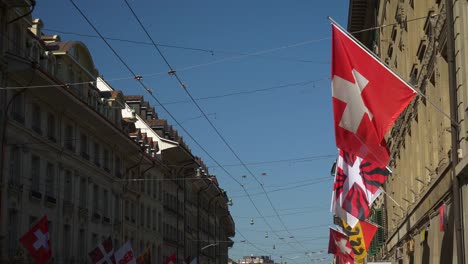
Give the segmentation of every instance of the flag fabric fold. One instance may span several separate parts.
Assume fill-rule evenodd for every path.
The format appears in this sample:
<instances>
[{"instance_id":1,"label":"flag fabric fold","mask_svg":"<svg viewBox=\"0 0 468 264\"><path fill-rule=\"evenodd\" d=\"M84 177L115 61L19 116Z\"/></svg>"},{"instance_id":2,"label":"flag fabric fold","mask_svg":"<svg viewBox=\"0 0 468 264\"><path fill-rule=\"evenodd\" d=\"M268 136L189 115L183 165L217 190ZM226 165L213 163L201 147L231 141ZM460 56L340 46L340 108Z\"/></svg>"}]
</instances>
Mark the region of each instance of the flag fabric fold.
<instances>
[{"instance_id":1,"label":"flag fabric fold","mask_svg":"<svg viewBox=\"0 0 468 264\"><path fill-rule=\"evenodd\" d=\"M373 238L378 228L377 226L371 223L364 221L359 221L354 228L347 223L342 219L343 229L344 233L348 236L350 244L353 250L355 260L359 263L363 263L368 251Z\"/></svg>"},{"instance_id":2,"label":"flag fabric fold","mask_svg":"<svg viewBox=\"0 0 468 264\"><path fill-rule=\"evenodd\" d=\"M389 155L384 136L404 109L411 101L415 97L416 93L411 87L360 45L345 32L336 25L332 25L332 69L331 73L335 132L337 147L383 166L388 165Z\"/></svg>"},{"instance_id":3,"label":"flag fabric fold","mask_svg":"<svg viewBox=\"0 0 468 264\"><path fill-rule=\"evenodd\" d=\"M198 264L198 259L199 258L195 257L191 260L190 264Z\"/></svg>"},{"instance_id":4,"label":"flag fabric fold","mask_svg":"<svg viewBox=\"0 0 468 264\"><path fill-rule=\"evenodd\" d=\"M112 239L109 237L101 243L99 244L90 252L88 253L89 257L90 255L91 263L96 264L115 264L114 250L112 242Z\"/></svg>"},{"instance_id":5,"label":"flag fabric fold","mask_svg":"<svg viewBox=\"0 0 468 264\"><path fill-rule=\"evenodd\" d=\"M176 264L177 262L177 258L175 253L173 254L172 255L167 257L166 260L164 260L163 264Z\"/></svg>"},{"instance_id":6,"label":"flag fabric fold","mask_svg":"<svg viewBox=\"0 0 468 264\"><path fill-rule=\"evenodd\" d=\"M37 264L42 264L47 262L51 258L52 254L51 241L50 243L49 234L48 220L47 216L44 216L27 232L20 238L20 242L30 254L31 256Z\"/></svg>"},{"instance_id":7,"label":"flag fabric fold","mask_svg":"<svg viewBox=\"0 0 468 264\"><path fill-rule=\"evenodd\" d=\"M136 264L137 262L136 257L129 241L128 241L118 249L115 253L115 260L117 264Z\"/></svg>"},{"instance_id":8,"label":"flag fabric fold","mask_svg":"<svg viewBox=\"0 0 468 264\"><path fill-rule=\"evenodd\" d=\"M330 228L330 235L329 240L328 253L336 255L334 256L344 261L353 263L354 259L354 253L350 243L347 235L339 231L332 228Z\"/></svg>"},{"instance_id":9,"label":"flag fabric fold","mask_svg":"<svg viewBox=\"0 0 468 264\"><path fill-rule=\"evenodd\" d=\"M337 216L344 220L353 228L359 220L364 221L369 215L371 205L381 192L380 188L389 175L389 171L384 167L379 167L373 162L361 158L353 154L340 150L336 165L335 181L334 183L331 207L331 211Z\"/></svg>"},{"instance_id":10,"label":"flag fabric fold","mask_svg":"<svg viewBox=\"0 0 468 264\"><path fill-rule=\"evenodd\" d=\"M151 264L152 257L150 248L148 246L143 252L137 259L137 264Z\"/></svg>"}]
</instances>

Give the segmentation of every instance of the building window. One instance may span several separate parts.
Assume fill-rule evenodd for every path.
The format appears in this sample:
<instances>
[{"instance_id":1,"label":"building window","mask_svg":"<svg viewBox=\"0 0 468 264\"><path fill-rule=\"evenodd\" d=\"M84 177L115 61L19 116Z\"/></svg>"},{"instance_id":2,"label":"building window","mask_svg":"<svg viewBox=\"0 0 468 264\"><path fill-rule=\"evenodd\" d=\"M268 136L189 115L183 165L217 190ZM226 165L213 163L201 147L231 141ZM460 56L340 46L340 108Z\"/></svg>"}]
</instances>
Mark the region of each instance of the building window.
<instances>
[{"instance_id":1,"label":"building window","mask_svg":"<svg viewBox=\"0 0 468 264\"><path fill-rule=\"evenodd\" d=\"M86 178L84 177L82 177L80 181L80 186L79 199L80 207L85 208L86 208L86 203L87 199L86 198L87 194L86 189L87 191L87 186Z\"/></svg>"},{"instance_id":2,"label":"building window","mask_svg":"<svg viewBox=\"0 0 468 264\"><path fill-rule=\"evenodd\" d=\"M18 252L18 223L19 225L18 213L15 209L11 209L9 210L8 223L8 256L11 257L15 256Z\"/></svg>"},{"instance_id":3,"label":"building window","mask_svg":"<svg viewBox=\"0 0 468 264\"><path fill-rule=\"evenodd\" d=\"M96 142L94 142L93 146L94 146L93 150L94 162L96 166L100 167L100 147L98 143Z\"/></svg>"},{"instance_id":4,"label":"building window","mask_svg":"<svg viewBox=\"0 0 468 264\"><path fill-rule=\"evenodd\" d=\"M40 61L40 50L37 44L35 42L33 45L32 52L32 56L31 56L33 61L37 63Z\"/></svg>"},{"instance_id":5,"label":"building window","mask_svg":"<svg viewBox=\"0 0 468 264\"><path fill-rule=\"evenodd\" d=\"M155 232L157 228L157 216L156 209L153 209L152 212L152 218L153 216L152 223L152 228Z\"/></svg>"},{"instance_id":6,"label":"building window","mask_svg":"<svg viewBox=\"0 0 468 264\"><path fill-rule=\"evenodd\" d=\"M95 184L93 187L93 213L97 213L99 210L99 189L98 185Z\"/></svg>"},{"instance_id":7,"label":"building window","mask_svg":"<svg viewBox=\"0 0 468 264\"><path fill-rule=\"evenodd\" d=\"M65 128L65 137L64 141L65 147L69 150L74 151L74 140L75 142L74 134L74 130L72 125L67 124Z\"/></svg>"},{"instance_id":8,"label":"building window","mask_svg":"<svg viewBox=\"0 0 468 264\"><path fill-rule=\"evenodd\" d=\"M110 172L109 155L109 151L106 149L104 149L103 156L103 166L105 171Z\"/></svg>"},{"instance_id":9,"label":"building window","mask_svg":"<svg viewBox=\"0 0 468 264\"><path fill-rule=\"evenodd\" d=\"M115 157L115 165L114 163L115 169L114 167L115 171L115 175L117 178L121 178L122 177L121 168L122 164L121 166L121 159L119 157Z\"/></svg>"},{"instance_id":10,"label":"building window","mask_svg":"<svg viewBox=\"0 0 468 264\"><path fill-rule=\"evenodd\" d=\"M115 222L120 222L120 202L118 194L115 194L114 197L114 214Z\"/></svg>"},{"instance_id":11,"label":"building window","mask_svg":"<svg viewBox=\"0 0 468 264\"><path fill-rule=\"evenodd\" d=\"M145 222L144 215L144 210L145 210L143 205L141 205L140 208L140 225L143 226L144 226L144 220Z\"/></svg>"},{"instance_id":12,"label":"building window","mask_svg":"<svg viewBox=\"0 0 468 264\"><path fill-rule=\"evenodd\" d=\"M103 207L102 205L103 215L106 217L110 216L108 214L109 203L108 198L109 200L108 191L106 190L104 190L103 197Z\"/></svg>"},{"instance_id":13,"label":"building window","mask_svg":"<svg viewBox=\"0 0 468 264\"><path fill-rule=\"evenodd\" d=\"M21 159L20 152L20 148L16 146L12 146L10 150L10 154L9 175L9 183L18 186L20 182L21 174L21 162L20 157Z\"/></svg>"},{"instance_id":14,"label":"building window","mask_svg":"<svg viewBox=\"0 0 468 264\"><path fill-rule=\"evenodd\" d=\"M30 216L29 219L29 228L32 228L35 223L36 223L37 219L37 217L35 216Z\"/></svg>"},{"instance_id":15,"label":"building window","mask_svg":"<svg viewBox=\"0 0 468 264\"><path fill-rule=\"evenodd\" d=\"M129 217L130 213L129 202L127 199L125 202L125 218L128 222L130 219Z\"/></svg>"},{"instance_id":16,"label":"building window","mask_svg":"<svg viewBox=\"0 0 468 264\"><path fill-rule=\"evenodd\" d=\"M21 94L16 94L20 92L18 92L12 96L14 96L11 107L12 107L12 118L16 121L20 123L24 124L24 102L23 95Z\"/></svg>"},{"instance_id":17,"label":"building window","mask_svg":"<svg viewBox=\"0 0 468 264\"><path fill-rule=\"evenodd\" d=\"M86 159L89 160L88 147L88 138L83 132L80 137L80 146L81 156Z\"/></svg>"},{"instance_id":18,"label":"building window","mask_svg":"<svg viewBox=\"0 0 468 264\"><path fill-rule=\"evenodd\" d=\"M39 134L42 134L41 124L42 122L41 115L41 111L40 107L36 104L33 104L32 107L32 130Z\"/></svg>"},{"instance_id":19,"label":"building window","mask_svg":"<svg viewBox=\"0 0 468 264\"><path fill-rule=\"evenodd\" d=\"M65 194L64 192L64 197L65 201L72 202L73 193L73 189L72 172L69 170L65 170L65 180L64 184L65 184L64 188Z\"/></svg>"},{"instance_id":20,"label":"building window","mask_svg":"<svg viewBox=\"0 0 468 264\"><path fill-rule=\"evenodd\" d=\"M71 229L70 225L64 225L63 234L62 251L65 262L68 263L70 262L70 256L71 240L72 242L71 235Z\"/></svg>"},{"instance_id":21,"label":"building window","mask_svg":"<svg viewBox=\"0 0 468 264\"><path fill-rule=\"evenodd\" d=\"M40 192L40 174L41 168L40 163L40 159L38 156L34 155L32 155L31 160L31 180L32 184L31 189L33 192Z\"/></svg>"},{"instance_id":22,"label":"building window","mask_svg":"<svg viewBox=\"0 0 468 264\"><path fill-rule=\"evenodd\" d=\"M144 193L142 194L146 193L145 186L146 184L144 176L143 175L140 187L141 191L141 193Z\"/></svg>"},{"instance_id":23,"label":"building window","mask_svg":"<svg viewBox=\"0 0 468 264\"><path fill-rule=\"evenodd\" d=\"M134 202L129 203L132 205L130 205L131 207L131 221L132 223L136 223L136 210L137 210L136 206Z\"/></svg>"},{"instance_id":24,"label":"building window","mask_svg":"<svg viewBox=\"0 0 468 264\"><path fill-rule=\"evenodd\" d=\"M83 263L84 261L84 257L82 256L86 256L85 247L85 230L81 228L78 233L78 253L79 263Z\"/></svg>"},{"instance_id":25,"label":"building window","mask_svg":"<svg viewBox=\"0 0 468 264\"><path fill-rule=\"evenodd\" d=\"M52 58L51 57L48 59L47 66L47 70L50 74L55 75L56 75L54 71L54 62ZM54 55L49 55L52 56Z\"/></svg>"},{"instance_id":26,"label":"building window","mask_svg":"<svg viewBox=\"0 0 468 264\"><path fill-rule=\"evenodd\" d=\"M155 200L157 197L157 180L153 180L152 183L153 187L152 196Z\"/></svg>"},{"instance_id":27,"label":"building window","mask_svg":"<svg viewBox=\"0 0 468 264\"><path fill-rule=\"evenodd\" d=\"M54 197L55 199L55 166L51 163L47 163L46 170L46 195L50 197Z\"/></svg>"},{"instance_id":28,"label":"building window","mask_svg":"<svg viewBox=\"0 0 468 264\"><path fill-rule=\"evenodd\" d=\"M158 232L161 233L162 229L162 216L160 212L158 212Z\"/></svg>"},{"instance_id":29,"label":"building window","mask_svg":"<svg viewBox=\"0 0 468 264\"><path fill-rule=\"evenodd\" d=\"M98 244L98 235L96 233L92 233L92 238L91 243L93 246L97 246Z\"/></svg>"},{"instance_id":30,"label":"building window","mask_svg":"<svg viewBox=\"0 0 468 264\"><path fill-rule=\"evenodd\" d=\"M51 141L56 142L56 130L55 117L53 114L49 113L47 117L47 136Z\"/></svg>"},{"instance_id":31,"label":"building window","mask_svg":"<svg viewBox=\"0 0 468 264\"><path fill-rule=\"evenodd\" d=\"M15 23L13 26L13 28L11 30L12 36L10 40L10 51L19 56L22 56L23 43L22 38L22 30L19 23Z\"/></svg>"},{"instance_id":32,"label":"building window","mask_svg":"<svg viewBox=\"0 0 468 264\"><path fill-rule=\"evenodd\" d=\"M146 225L149 230L151 227L151 209L148 207L147 206L146 213Z\"/></svg>"}]
</instances>

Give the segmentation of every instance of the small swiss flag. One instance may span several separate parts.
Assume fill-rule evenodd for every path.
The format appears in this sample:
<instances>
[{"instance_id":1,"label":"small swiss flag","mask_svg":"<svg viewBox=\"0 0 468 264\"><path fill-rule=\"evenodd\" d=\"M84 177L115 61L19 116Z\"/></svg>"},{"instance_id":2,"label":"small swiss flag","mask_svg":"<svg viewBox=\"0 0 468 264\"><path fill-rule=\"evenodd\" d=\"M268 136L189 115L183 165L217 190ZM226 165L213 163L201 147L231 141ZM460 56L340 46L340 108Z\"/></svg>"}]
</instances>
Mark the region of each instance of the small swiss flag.
<instances>
[{"instance_id":1,"label":"small swiss flag","mask_svg":"<svg viewBox=\"0 0 468 264\"><path fill-rule=\"evenodd\" d=\"M328 252L329 254L333 254L343 260L344 260L346 264L347 262L354 263L354 252L349 241L347 236L343 233L334 229L330 228L330 234Z\"/></svg>"},{"instance_id":2,"label":"small swiss flag","mask_svg":"<svg viewBox=\"0 0 468 264\"><path fill-rule=\"evenodd\" d=\"M20 239L21 244L26 248L34 260L36 264L41 264L45 263L50 259L52 254L51 245L49 238L48 220L46 215L40 221L33 226L27 233L23 235Z\"/></svg>"}]
</instances>

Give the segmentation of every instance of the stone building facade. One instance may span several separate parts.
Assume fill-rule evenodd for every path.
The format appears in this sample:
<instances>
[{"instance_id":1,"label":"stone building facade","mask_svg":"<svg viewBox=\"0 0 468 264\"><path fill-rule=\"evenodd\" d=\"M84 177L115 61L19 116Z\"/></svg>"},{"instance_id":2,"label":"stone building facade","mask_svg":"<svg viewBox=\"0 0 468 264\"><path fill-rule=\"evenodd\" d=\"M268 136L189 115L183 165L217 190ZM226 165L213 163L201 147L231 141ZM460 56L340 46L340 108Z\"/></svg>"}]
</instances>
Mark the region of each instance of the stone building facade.
<instances>
[{"instance_id":1,"label":"stone building facade","mask_svg":"<svg viewBox=\"0 0 468 264\"><path fill-rule=\"evenodd\" d=\"M148 248L152 253L152 263L162 263L166 257L176 253L179 264L187 258L201 257L208 263L226 263L228 248L232 246L230 237L234 236L234 223L230 214L225 193L200 159L194 156L177 132L164 120L159 119L155 110L142 96L126 96L102 79L85 44L78 41L62 41L58 35L49 36L42 33L43 21L31 17L31 0L15 1L1 0L0 5L0 88L0 135L2 150L0 154L0 263L31 263L31 259L19 243L19 238L42 216L47 215L53 254L52 263L89 263L88 253L106 238L112 237L115 249L129 240L138 255Z\"/></svg>"},{"instance_id":2,"label":"stone building facade","mask_svg":"<svg viewBox=\"0 0 468 264\"><path fill-rule=\"evenodd\" d=\"M465 237L467 233L465 226L468 209L466 205L466 166L467 162L466 117L468 86L466 82L468 71L467 37L468 1L438 0L429 1L421 0L380 1L375 0L350 0L348 30L351 32L362 31L353 35L372 51L393 70L422 93L407 108L387 135L387 140L391 153L391 161L389 165L393 172L385 184L386 195L379 198L374 209L373 219L385 227L373 243L370 259L392 261L396 263L466 263L467 246ZM378 29L361 31L374 27Z\"/></svg>"}]
</instances>

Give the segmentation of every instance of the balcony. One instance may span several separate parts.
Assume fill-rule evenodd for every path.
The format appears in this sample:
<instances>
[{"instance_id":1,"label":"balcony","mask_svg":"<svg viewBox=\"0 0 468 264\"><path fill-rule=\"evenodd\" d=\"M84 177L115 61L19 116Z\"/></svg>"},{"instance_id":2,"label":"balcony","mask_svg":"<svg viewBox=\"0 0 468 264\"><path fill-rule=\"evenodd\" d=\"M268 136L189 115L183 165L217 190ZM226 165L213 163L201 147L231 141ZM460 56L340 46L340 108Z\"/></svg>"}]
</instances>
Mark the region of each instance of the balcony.
<instances>
[{"instance_id":1,"label":"balcony","mask_svg":"<svg viewBox=\"0 0 468 264\"><path fill-rule=\"evenodd\" d=\"M30 199L33 200L40 201L42 198L42 193L39 192L41 191L35 190L31 190L30 193Z\"/></svg>"},{"instance_id":2,"label":"balcony","mask_svg":"<svg viewBox=\"0 0 468 264\"><path fill-rule=\"evenodd\" d=\"M45 199L45 205L49 207L54 207L56 205L57 201L57 199L53 196L51 195L53 194L46 194Z\"/></svg>"}]
</instances>

